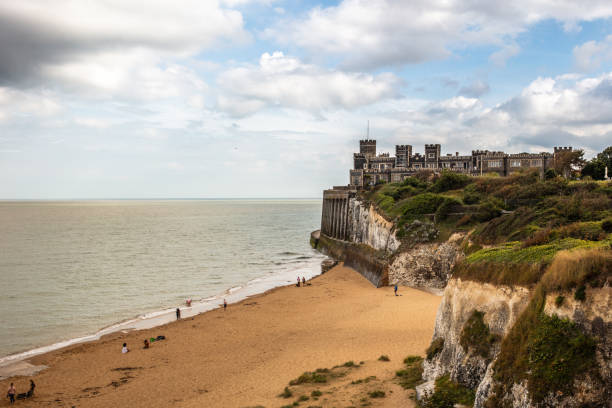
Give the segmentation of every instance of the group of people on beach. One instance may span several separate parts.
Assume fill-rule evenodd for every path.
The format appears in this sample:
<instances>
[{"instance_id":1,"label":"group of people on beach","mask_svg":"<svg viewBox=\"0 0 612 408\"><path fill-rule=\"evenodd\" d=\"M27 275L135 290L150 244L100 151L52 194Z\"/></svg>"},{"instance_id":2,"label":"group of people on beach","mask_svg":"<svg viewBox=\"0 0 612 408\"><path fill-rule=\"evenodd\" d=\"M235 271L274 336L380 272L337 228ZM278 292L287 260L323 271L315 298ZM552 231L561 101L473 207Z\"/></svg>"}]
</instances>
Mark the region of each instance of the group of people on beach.
<instances>
[{"instance_id":1,"label":"group of people on beach","mask_svg":"<svg viewBox=\"0 0 612 408\"><path fill-rule=\"evenodd\" d=\"M296 286L299 287L301 282L302 286L306 286L306 281L305 277L302 276L301 280L300 282L300 278L298 275L297 279L297 283Z\"/></svg>"},{"instance_id":2,"label":"group of people on beach","mask_svg":"<svg viewBox=\"0 0 612 408\"><path fill-rule=\"evenodd\" d=\"M30 387L29 391L25 393L17 394L16 387L15 389L14 383L10 383L10 386L7 393L7 398L9 398L10 404L14 404L16 398L19 399L24 399L32 397L34 394L34 390L36 386L36 385L32 379L30 379Z\"/></svg>"}]
</instances>

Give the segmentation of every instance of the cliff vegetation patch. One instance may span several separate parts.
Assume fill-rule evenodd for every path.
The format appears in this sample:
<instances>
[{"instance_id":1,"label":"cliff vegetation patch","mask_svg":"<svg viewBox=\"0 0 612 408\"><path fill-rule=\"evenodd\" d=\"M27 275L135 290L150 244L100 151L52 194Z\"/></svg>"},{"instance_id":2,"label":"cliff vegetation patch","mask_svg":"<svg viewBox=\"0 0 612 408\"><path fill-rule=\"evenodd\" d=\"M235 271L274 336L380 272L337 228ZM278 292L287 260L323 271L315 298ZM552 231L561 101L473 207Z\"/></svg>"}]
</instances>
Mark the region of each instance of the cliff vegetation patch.
<instances>
[{"instance_id":1,"label":"cliff vegetation patch","mask_svg":"<svg viewBox=\"0 0 612 408\"><path fill-rule=\"evenodd\" d=\"M488 358L490 355L491 348L495 342L500 341L500 335L492 334L489 327L484 321L484 313L476 310L474 310L464 325L460 337L460 344L467 353L471 350L483 358Z\"/></svg>"},{"instance_id":2,"label":"cliff vegetation patch","mask_svg":"<svg viewBox=\"0 0 612 408\"><path fill-rule=\"evenodd\" d=\"M404 359L405 368L401 370L396 371L396 376L400 385L405 389L412 389L422 382L423 364L423 358L418 356L409 356Z\"/></svg>"},{"instance_id":3,"label":"cliff vegetation patch","mask_svg":"<svg viewBox=\"0 0 612 408\"><path fill-rule=\"evenodd\" d=\"M460 404L472 407L475 399L475 395L474 391L459 384L452 381L449 374L447 374L436 379L435 384L434 393L424 397L420 404L420 408L453 408L456 404Z\"/></svg>"},{"instance_id":4,"label":"cliff vegetation patch","mask_svg":"<svg viewBox=\"0 0 612 408\"><path fill-rule=\"evenodd\" d=\"M530 397L535 403L539 403L550 393L571 394L574 379L581 376L595 365L595 339L583 333L578 325L568 320L546 315L543 311L546 295L545 286L541 284L537 286L535 294L530 303L502 342L500 352L494 364L494 374L495 384L486 405L487 408L503 406L504 399L509 393L512 386L526 380Z\"/></svg>"},{"instance_id":5,"label":"cliff vegetation patch","mask_svg":"<svg viewBox=\"0 0 612 408\"><path fill-rule=\"evenodd\" d=\"M444 346L444 340L443 336L433 340L432 342L426 351L427 359L430 360L432 359L443 350Z\"/></svg>"}]
</instances>

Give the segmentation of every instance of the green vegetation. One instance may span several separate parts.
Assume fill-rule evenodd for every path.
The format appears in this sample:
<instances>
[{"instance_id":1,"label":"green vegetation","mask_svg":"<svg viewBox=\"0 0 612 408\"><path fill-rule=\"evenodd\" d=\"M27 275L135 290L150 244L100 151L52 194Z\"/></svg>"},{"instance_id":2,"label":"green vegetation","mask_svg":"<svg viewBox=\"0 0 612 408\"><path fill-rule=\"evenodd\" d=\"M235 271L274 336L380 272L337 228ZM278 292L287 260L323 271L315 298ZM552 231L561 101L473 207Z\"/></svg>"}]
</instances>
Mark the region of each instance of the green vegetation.
<instances>
[{"instance_id":1,"label":"green vegetation","mask_svg":"<svg viewBox=\"0 0 612 408\"><path fill-rule=\"evenodd\" d=\"M280 395L279 393L279 397L286 398L291 398L293 395L292 391L287 387L285 387L283 392Z\"/></svg>"},{"instance_id":2,"label":"green vegetation","mask_svg":"<svg viewBox=\"0 0 612 408\"><path fill-rule=\"evenodd\" d=\"M565 298L564 296L560 295L556 297L555 302L556 307L561 307L563 305Z\"/></svg>"},{"instance_id":3,"label":"green vegetation","mask_svg":"<svg viewBox=\"0 0 612 408\"><path fill-rule=\"evenodd\" d=\"M305 395L301 395L298 399L297 401L300 402L306 401L310 399L309 397Z\"/></svg>"},{"instance_id":4,"label":"green vegetation","mask_svg":"<svg viewBox=\"0 0 612 408\"><path fill-rule=\"evenodd\" d=\"M460 344L467 353L470 349L483 358L488 358L490 354L490 349L494 343L500 340L500 336L495 334L490 333L489 326L484 321L484 313L476 310L474 310L464 325L460 337Z\"/></svg>"},{"instance_id":5,"label":"green vegetation","mask_svg":"<svg viewBox=\"0 0 612 408\"><path fill-rule=\"evenodd\" d=\"M388 362L390 361L389 357L386 355L381 355L378 359L379 361Z\"/></svg>"},{"instance_id":6,"label":"green vegetation","mask_svg":"<svg viewBox=\"0 0 612 408\"><path fill-rule=\"evenodd\" d=\"M324 373L330 371L326 369L318 369L317 371L313 372L305 372L296 379L290 381L289 385L297 385L307 383L327 383L327 377ZM328 371L322 371L326 370Z\"/></svg>"},{"instance_id":7,"label":"green vegetation","mask_svg":"<svg viewBox=\"0 0 612 408\"><path fill-rule=\"evenodd\" d=\"M433 359L436 355L442 351L444 346L444 338L440 337L441 338L434 339L426 351L427 357L428 361L429 360Z\"/></svg>"},{"instance_id":8,"label":"green vegetation","mask_svg":"<svg viewBox=\"0 0 612 408\"><path fill-rule=\"evenodd\" d=\"M387 395L386 394L384 391L380 390L376 390L374 391L368 393L368 394L370 398L383 398Z\"/></svg>"},{"instance_id":9,"label":"green vegetation","mask_svg":"<svg viewBox=\"0 0 612 408\"><path fill-rule=\"evenodd\" d=\"M546 315L543 311L546 298L546 288L560 288L570 286L582 280L586 275L582 273L576 274L568 273L576 270L575 266L582 264L577 260L572 267L559 269L553 264L536 288L535 293L530 303L501 343L501 349L494 366L494 376L496 384L486 406L490 408L502 406L502 399L513 384L526 380L529 392L535 403L540 403L549 392L570 393L574 378L581 375L595 364L595 339L584 334L576 324L568 320ZM584 252L580 259L590 259L589 253L599 253L598 249Z\"/></svg>"},{"instance_id":10,"label":"green vegetation","mask_svg":"<svg viewBox=\"0 0 612 408\"><path fill-rule=\"evenodd\" d=\"M396 371L396 376L399 380L399 384L405 389L411 389L415 387L422 382L423 364L423 358L418 356L408 356L404 361L406 368L401 370Z\"/></svg>"},{"instance_id":11,"label":"green vegetation","mask_svg":"<svg viewBox=\"0 0 612 408\"><path fill-rule=\"evenodd\" d=\"M313 390L311 393L311 397L320 397L322 394L322 392L318 390Z\"/></svg>"},{"instance_id":12,"label":"green vegetation","mask_svg":"<svg viewBox=\"0 0 612 408\"><path fill-rule=\"evenodd\" d=\"M364 383L368 383L371 381L376 379L378 377L374 376L369 376L365 378L352 381L351 384L354 385Z\"/></svg>"},{"instance_id":13,"label":"green vegetation","mask_svg":"<svg viewBox=\"0 0 612 408\"><path fill-rule=\"evenodd\" d=\"M474 404L475 395L474 391L453 382L448 374L447 374L436 379L434 392L432 395L425 397L421 403L421 408L453 408L456 403L471 406Z\"/></svg>"}]
</instances>

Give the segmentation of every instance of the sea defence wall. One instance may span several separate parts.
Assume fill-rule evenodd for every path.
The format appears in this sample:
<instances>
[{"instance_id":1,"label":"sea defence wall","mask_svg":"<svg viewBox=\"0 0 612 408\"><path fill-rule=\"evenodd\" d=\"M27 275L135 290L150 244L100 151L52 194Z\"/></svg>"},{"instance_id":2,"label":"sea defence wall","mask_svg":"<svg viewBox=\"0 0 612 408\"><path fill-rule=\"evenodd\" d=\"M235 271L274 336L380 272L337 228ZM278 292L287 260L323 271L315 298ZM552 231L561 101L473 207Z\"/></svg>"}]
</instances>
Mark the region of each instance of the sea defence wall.
<instances>
[{"instance_id":1,"label":"sea defence wall","mask_svg":"<svg viewBox=\"0 0 612 408\"><path fill-rule=\"evenodd\" d=\"M324 191L321 225L321 233L328 237L343 240L347 240L349 232L349 200L355 196L355 192L347 188L337 187L333 189Z\"/></svg>"}]
</instances>

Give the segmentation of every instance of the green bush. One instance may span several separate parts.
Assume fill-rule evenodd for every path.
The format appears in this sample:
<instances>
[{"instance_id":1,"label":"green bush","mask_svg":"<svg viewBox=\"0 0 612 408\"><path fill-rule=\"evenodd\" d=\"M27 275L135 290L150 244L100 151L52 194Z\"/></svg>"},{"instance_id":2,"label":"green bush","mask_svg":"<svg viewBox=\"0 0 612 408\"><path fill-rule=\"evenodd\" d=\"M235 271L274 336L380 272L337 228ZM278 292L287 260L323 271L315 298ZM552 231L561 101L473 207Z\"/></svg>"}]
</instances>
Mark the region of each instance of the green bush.
<instances>
[{"instance_id":1,"label":"green bush","mask_svg":"<svg viewBox=\"0 0 612 408\"><path fill-rule=\"evenodd\" d=\"M551 391L560 391L564 393L571 393L573 379L576 374L590 368L594 362L595 354L595 343L593 339L582 333L576 324L568 320L542 314L538 325L534 331L528 343L530 375L528 385L529 393L535 401L541 401Z\"/></svg>"},{"instance_id":2,"label":"green bush","mask_svg":"<svg viewBox=\"0 0 612 408\"><path fill-rule=\"evenodd\" d=\"M314 390L311 392L311 396L314 397L320 397L322 394L323 393L319 390Z\"/></svg>"},{"instance_id":3,"label":"green bush","mask_svg":"<svg viewBox=\"0 0 612 408\"><path fill-rule=\"evenodd\" d=\"M475 394L474 391L452 381L449 375L447 374L436 379L435 384L434 392L432 395L425 397L421 403L421 408L454 408L455 404L460 404L469 406L473 406L475 398Z\"/></svg>"},{"instance_id":4,"label":"green bush","mask_svg":"<svg viewBox=\"0 0 612 408\"><path fill-rule=\"evenodd\" d=\"M293 395L292 391L287 387L285 387L283 393L280 394L279 397L286 398L291 398Z\"/></svg>"},{"instance_id":5,"label":"green bush","mask_svg":"<svg viewBox=\"0 0 612 408\"><path fill-rule=\"evenodd\" d=\"M557 176L557 172L553 169L547 169L544 174L544 176L546 180L550 180L556 178Z\"/></svg>"},{"instance_id":6,"label":"green bush","mask_svg":"<svg viewBox=\"0 0 612 408\"><path fill-rule=\"evenodd\" d=\"M380 390L377 390L373 391L368 393L368 394L370 397L371 398L383 398L387 395L386 394L384 391Z\"/></svg>"},{"instance_id":7,"label":"green bush","mask_svg":"<svg viewBox=\"0 0 612 408\"><path fill-rule=\"evenodd\" d=\"M433 359L436 355L442 351L444 347L444 338L440 337L441 338L434 339L426 351L427 357L428 361L429 360Z\"/></svg>"},{"instance_id":8,"label":"green bush","mask_svg":"<svg viewBox=\"0 0 612 408\"><path fill-rule=\"evenodd\" d=\"M478 210L476 217L479 221L484 222L488 221L500 216L502 213L501 203L499 200L489 197L483 202L479 205Z\"/></svg>"},{"instance_id":9,"label":"green bush","mask_svg":"<svg viewBox=\"0 0 612 408\"><path fill-rule=\"evenodd\" d=\"M443 171L441 175L434 183L430 189L434 192L438 193L457 189L462 188L469 184L469 183L473 182L473 178L467 175L465 175L448 171Z\"/></svg>"},{"instance_id":10,"label":"green bush","mask_svg":"<svg viewBox=\"0 0 612 408\"><path fill-rule=\"evenodd\" d=\"M491 346L500 339L500 336L490 333L489 327L484 321L484 313L476 310L474 310L464 325L460 337L460 344L467 353L471 349L477 354L484 358L489 358Z\"/></svg>"},{"instance_id":11,"label":"green bush","mask_svg":"<svg viewBox=\"0 0 612 408\"><path fill-rule=\"evenodd\" d=\"M408 356L404 361L406 367L404 369L396 371L396 376L399 380L399 384L405 389L411 389L415 387L422 382L423 364L423 358L418 356Z\"/></svg>"},{"instance_id":12,"label":"green bush","mask_svg":"<svg viewBox=\"0 0 612 408\"><path fill-rule=\"evenodd\" d=\"M461 206L460 202L455 199L451 198L445 197L444 201L439 205L436 211L436 221L444 220L450 213L458 210Z\"/></svg>"},{"instance_id":13,"label":"green bush","mask_svg":"<svg viewBox=\"0 0 612 408\"><path fill-rule=\"evenodd\" d=\"M379 361L388 362L390 361L389 357L386 355L381 355L378 359Z\"/></svg>"},{"instance_id":14,"label":"green bush","mask_svg":"<svg viewBox=\"0 0 612 408\"><path fill-rule=\"evenodd\" d=\"M304 372L301 376L294 380L290 381L289 385L297 385L305 383L327 383L327 377L320 372Z\"/></svg>"},{"instance_id":15,"label":"green bush","mask_svg":"<svg viewBox=\"0 0 612 408\"><path fill-rule=\"evenodd\" d=\"M555 302L556 307L560 307L564 303L565 297L560 295L556 297Z\"/></svg>"},{"instance_id":16,"label":"green bush","mask_svg":"<svg viewBox=\"0 0 612 408\"><path fill-rule=\"evenodd\" d=\"M435 213L439 206L445 201L446 197L431 193L422 193L424 194L419 194L411 198L401 206L402 215L409 217L416 215L431 214Z\"/></svg>"}]
</instances>

